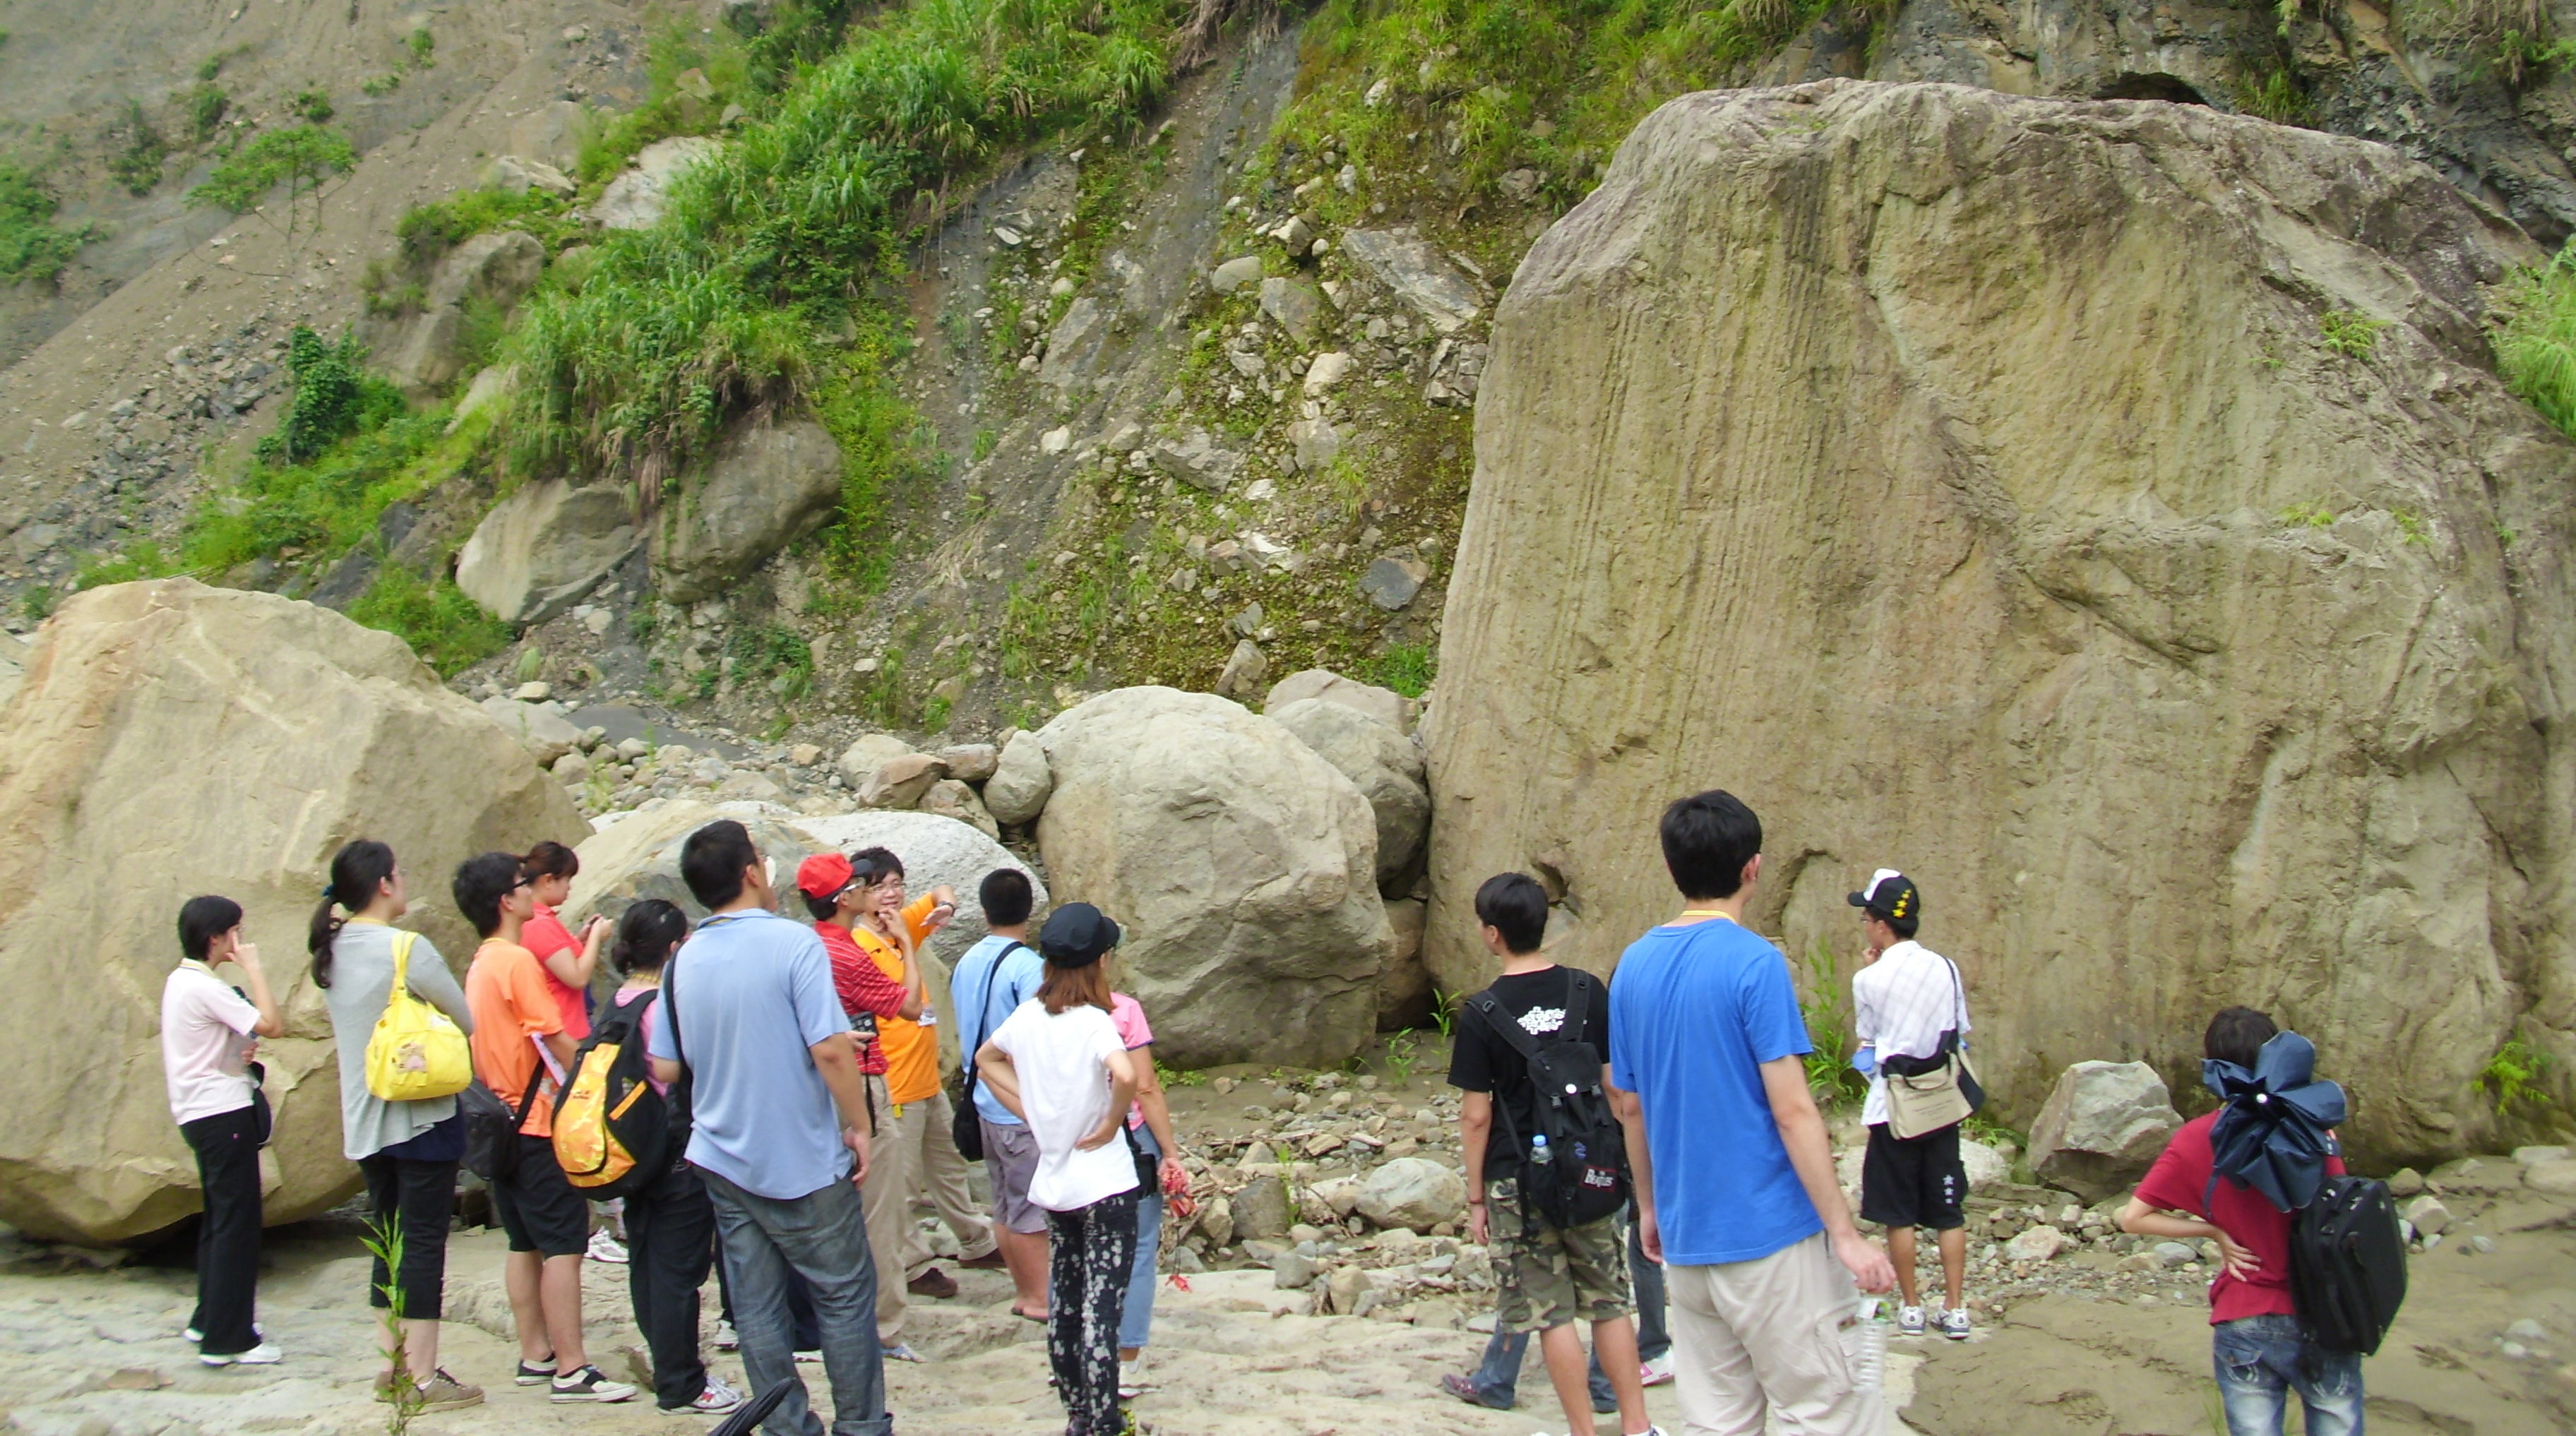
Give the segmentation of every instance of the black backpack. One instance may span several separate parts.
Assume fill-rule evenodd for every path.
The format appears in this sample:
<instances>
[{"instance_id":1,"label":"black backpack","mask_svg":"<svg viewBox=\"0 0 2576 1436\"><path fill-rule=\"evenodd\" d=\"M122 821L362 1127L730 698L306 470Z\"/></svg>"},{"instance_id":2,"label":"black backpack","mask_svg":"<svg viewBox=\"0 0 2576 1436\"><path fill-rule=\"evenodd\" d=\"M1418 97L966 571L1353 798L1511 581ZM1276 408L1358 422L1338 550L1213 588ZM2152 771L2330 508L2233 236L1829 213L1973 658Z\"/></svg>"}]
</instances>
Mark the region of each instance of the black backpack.
<instances>
[{"instance_id":1,"label":"black backpack","mask_svg":"<svg viewBox=\"0 0 2576 1436\"><path fill-rule=\"evenodd\" d=\"M1535 1096L1537 1132L1518 1133L1507 1103L1494 1101L1503 1140L1518 1158L1522 1209L1563 1231L1615 1215L1629 1200L1629 1183L1623 1131L1613 1112L1601 1079L1603 1055L1581 1037L1600 984L1588 974L1569 968L1565 1023L1543 1043L1506 1014L1490 988L1470 998L1467 1006L1524 1059ZM1533 1159L1533 1148L1540 1137L1547 1143L1544 1163Z\"/></svg>"},{"instance_id":2,"label":"black backpack","mask_svg":"<svg viewBox=\"0 0 2576 1436\"><path fill-rule=\"evenodd\" d=\"M2375 1355L2405 1298L2408 1276L2407 1255L2394 1201L2385 1182L2347 1175L2326 1177L2315 1199L2297 1212L2291 1231L2289 1276L2295 1306L2311 1340L2331 1350Z\"/></svg>"},{"instance_id":3,"label":"black backpack","mask_svg":"<svg viewBox=\"0 0 2576 1436\"><path fill-rule=\"evenodd\" d=\"M458 1110L465 1120L464 1129L466 1148L462 1166L487 1182L504 1181L515 1172L519 1148L515 1139L528 1116L545 1075L542 1065L532 1072L520 1105L514 1110L477 1077L457 1096Z\"/></svg>"}]
</instances>

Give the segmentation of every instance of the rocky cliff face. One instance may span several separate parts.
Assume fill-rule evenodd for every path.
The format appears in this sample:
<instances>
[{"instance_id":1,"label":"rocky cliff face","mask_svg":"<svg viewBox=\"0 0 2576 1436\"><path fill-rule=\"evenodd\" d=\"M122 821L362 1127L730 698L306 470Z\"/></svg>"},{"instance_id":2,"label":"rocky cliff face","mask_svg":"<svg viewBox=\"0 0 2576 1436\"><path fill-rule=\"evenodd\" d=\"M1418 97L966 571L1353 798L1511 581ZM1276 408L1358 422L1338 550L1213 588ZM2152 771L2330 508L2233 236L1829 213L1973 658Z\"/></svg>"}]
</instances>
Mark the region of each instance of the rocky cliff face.
<instances>
[{"instance_id":1,"label":"rocky cliff face","mask_svg":"<svg viewBox=\"0 0 2576 1436\"><path fill-rule=\"evenodd\" d=\"M1560 952L1598 971L1674 904L1652 833L1662 803L1706 786L1734 789L1766 817L1768 862L1752 918L1793 954L1857 946L1843 894L1874 865L1902 866L1925 886L1927 942L1962 959L1994 1088L2023 1119L2068 1061L2142 1056L2183 1075L2208 1011L2249 1002L2314 1036L2355 1097L2354 1137L2376 1151L2455 1151L2486 1133L2471 1078L2517 1024L2568 1053L2568 744L2561 726L2576 637L2565 625L2572 446L2503 391L2481 334L2482 286L2535 252L2523 234L2391 149L2170 104L2066 104L1943 85L1827 84L1681 98L1638 127L1599 188L1531 250L1497 316L1469 510L1429 732L1436 806L1429 960L1446 988L1480 980L1468 901L1489 872L1533 868L1562 893Z\"/></svg>"}]
</instances>

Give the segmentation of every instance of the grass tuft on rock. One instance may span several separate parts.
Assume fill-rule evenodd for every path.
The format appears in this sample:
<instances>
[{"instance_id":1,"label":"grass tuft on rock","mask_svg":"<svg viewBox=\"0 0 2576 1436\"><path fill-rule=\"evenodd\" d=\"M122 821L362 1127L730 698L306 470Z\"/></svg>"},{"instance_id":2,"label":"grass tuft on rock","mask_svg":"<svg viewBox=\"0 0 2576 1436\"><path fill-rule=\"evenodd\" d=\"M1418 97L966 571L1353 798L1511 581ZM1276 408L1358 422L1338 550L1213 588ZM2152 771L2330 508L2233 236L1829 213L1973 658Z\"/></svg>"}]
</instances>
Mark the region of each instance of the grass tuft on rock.
<instances>
[{"instance_id":1,"label":"grass tuft on rock","mask_svg":"<svg viewBox=\"0 0 2576 1436\"><path fill-rule=\"evenodd\" d=\"M2576 438L2576 247L2570 247L2545 264L2517 275L2504 287L2499 308L2504 321L2495 341L2500 367L2510 387L2562 431Z\"/></svg>"}]
</instances>

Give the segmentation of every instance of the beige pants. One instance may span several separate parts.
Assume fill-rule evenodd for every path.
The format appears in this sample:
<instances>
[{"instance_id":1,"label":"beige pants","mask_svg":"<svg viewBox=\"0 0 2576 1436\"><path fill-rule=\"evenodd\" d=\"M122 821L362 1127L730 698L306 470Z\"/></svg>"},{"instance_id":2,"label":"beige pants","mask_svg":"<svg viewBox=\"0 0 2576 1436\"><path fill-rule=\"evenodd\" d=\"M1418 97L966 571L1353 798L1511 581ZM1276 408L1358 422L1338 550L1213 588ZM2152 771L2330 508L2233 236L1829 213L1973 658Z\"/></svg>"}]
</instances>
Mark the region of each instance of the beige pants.
<instances>
[{"instance_id":1,"label":"beige pants","mask_svg":"<svg viewBox=\"0 0 2576 1436\"><path fill-rule=\"evenodd\" d=\"M1763 1258L1736 1264L1667 1267L1667 1319L1674 1342L1676 1388L1685 1432L1701 1436L1762 1436L1767 1406L1785 1436L1878 1436L1883 1426L1883 1396L1877 1383L1860 1383L1864 1329L1856 1318L1859 1293L1847 1270L1832 1256L1827 1238L1820 1234Z\"/></svg>"},{"instance_id":2,"label":"beige pants","mask_svg":"<svg viewBox=\"0 0 2576 1436\"><path fill-rule=\"evenodd\" d=\"M871 1168L862 1186L863 1212L877 1275L877 1316L881 1340L891 1344L900 1338L908 1309L907 1282L930 1266L935 1257L912 1217L913 1203L926 1194L958 1238L963 1259L978 1259L996 1248L987 1217L976 1208L967 1187L967 1166L954 1146L951 1128L953 1105L943 1090L926 1100L895 1107L884 1099L880 1086L876 1135L871 1146Z\"/></svg>"}]
</instances>

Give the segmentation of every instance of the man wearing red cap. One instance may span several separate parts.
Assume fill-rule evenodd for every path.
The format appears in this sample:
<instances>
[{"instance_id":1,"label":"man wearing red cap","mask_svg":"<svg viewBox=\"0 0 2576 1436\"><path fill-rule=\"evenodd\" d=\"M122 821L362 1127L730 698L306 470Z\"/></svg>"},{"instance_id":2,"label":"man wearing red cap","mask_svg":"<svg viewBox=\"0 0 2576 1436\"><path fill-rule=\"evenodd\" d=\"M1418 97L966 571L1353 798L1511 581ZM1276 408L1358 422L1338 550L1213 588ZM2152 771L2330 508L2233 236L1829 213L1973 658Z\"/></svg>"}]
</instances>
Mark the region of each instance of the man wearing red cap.
<instances>
[{"instance_id":1,"label":"man wearing red cap","mask_svg":"<svg viewBox=\"0 0 2576 1436\"><path fill-rule=\"evenodd\" d=\"M886 975L858 946L850 930L869 891L867 884L856 879L849 858L834 851L806 858L798 868L797 885L830 961L836 993L860 1040L860 1068L867 1081L871 1114L881 1113L888 1104L885 1082L888 1062L875 1025L879 1017L917 1017L923 1005L922 992Z\"/></svg>"}]
</instances>

